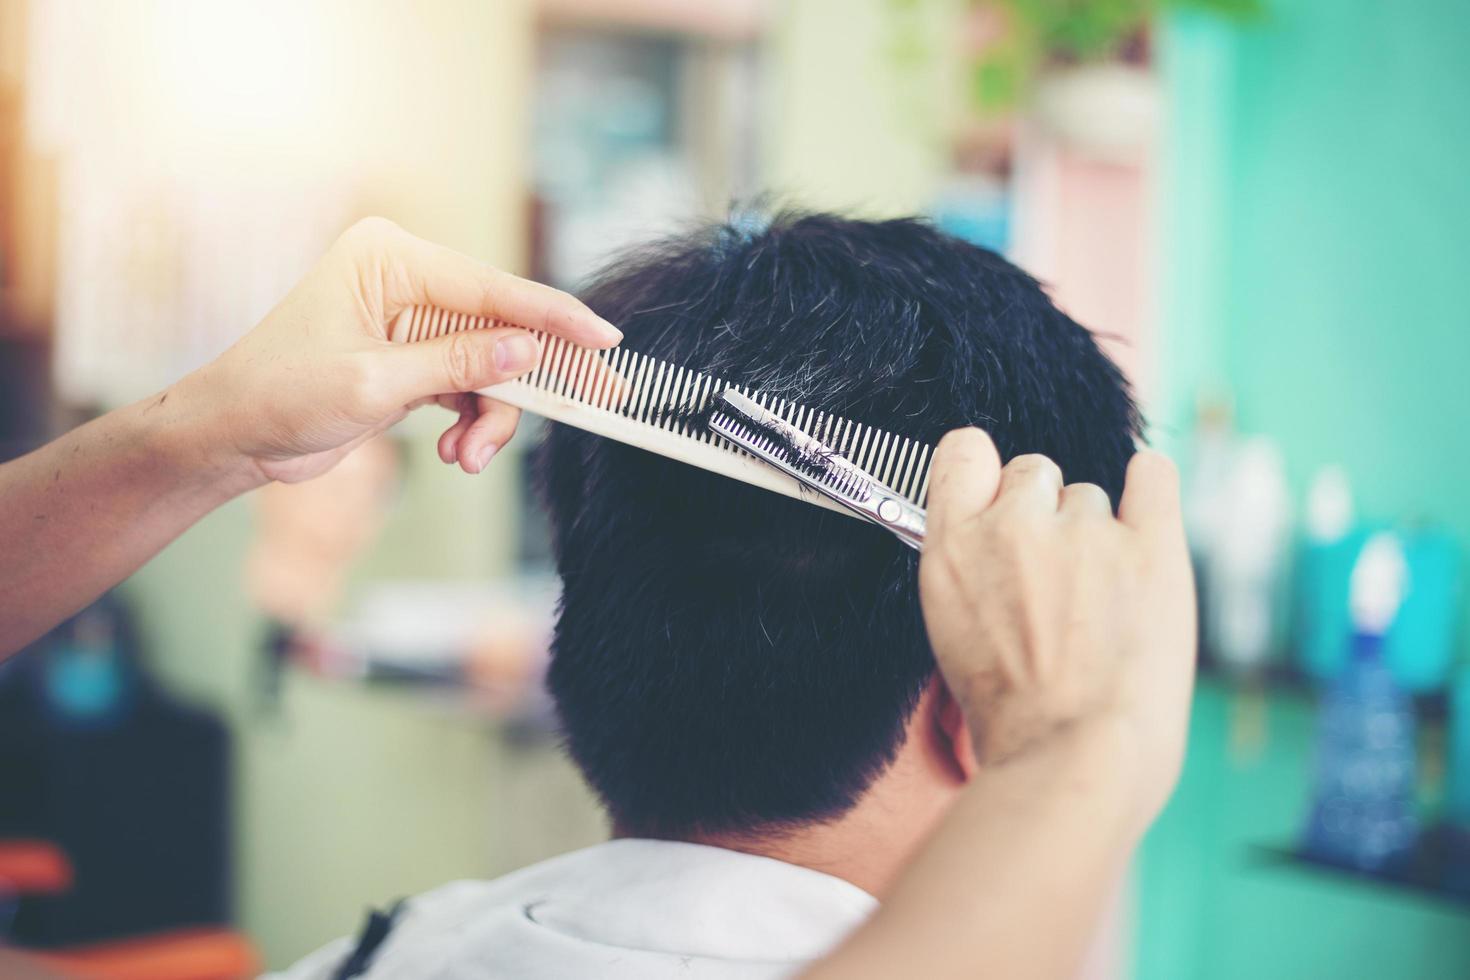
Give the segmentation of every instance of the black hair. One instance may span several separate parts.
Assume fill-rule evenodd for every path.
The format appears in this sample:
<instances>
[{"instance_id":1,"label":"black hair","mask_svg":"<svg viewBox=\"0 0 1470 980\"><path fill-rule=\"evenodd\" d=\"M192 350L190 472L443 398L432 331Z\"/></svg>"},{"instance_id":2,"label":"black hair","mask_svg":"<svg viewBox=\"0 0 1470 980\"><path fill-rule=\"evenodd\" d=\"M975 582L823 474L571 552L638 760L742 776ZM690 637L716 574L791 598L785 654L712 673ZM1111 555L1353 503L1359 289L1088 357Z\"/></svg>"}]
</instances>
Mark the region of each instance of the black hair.
<instances>
[{"instance_id":1,"label":"black hair","mask_svg":"<svg viewBox=\"0 0 1470 980\"><path fill-rule=\"evenodd\" d=\"M549 678L570 753L623 833L663 837L769 833L842 815L892 761L934 666L918 606L915 553L875 526L556 424L541 449L540 472L563 589ZM634 350L933 444L949 429L972 423L987 429L1004 457L1040 451L1058 462L1069 482L1097 482L1117 500L1140 423L1126 381L1087 331L1055 307L1035 281L995 253L948 236L920 220L860 221L822 214L782 213L757 231L734 223L702 229L624 255L582 294L589 306L620 327Z\"/></svg>"}]
</instances>

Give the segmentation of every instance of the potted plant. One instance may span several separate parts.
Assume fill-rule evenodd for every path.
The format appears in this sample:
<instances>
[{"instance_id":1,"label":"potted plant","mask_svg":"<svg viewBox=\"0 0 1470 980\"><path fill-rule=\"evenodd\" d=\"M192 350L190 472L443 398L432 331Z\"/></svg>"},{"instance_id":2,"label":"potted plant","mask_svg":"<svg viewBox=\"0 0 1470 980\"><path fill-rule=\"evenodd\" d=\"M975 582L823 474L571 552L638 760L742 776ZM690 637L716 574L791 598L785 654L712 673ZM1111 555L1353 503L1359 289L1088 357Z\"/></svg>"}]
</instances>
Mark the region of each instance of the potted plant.
<instances>
[{"instance_id":1,"label":"potted plant","mask_svg":"<svg viewBox=\"0 0 1470 980\"><path fill-rule=\"evenodd\" d=\"M1070 148L1101 158L1130 158L1145 139L1153 124L1155 99L1150 71L1150 28L1158 16L1171 10L1197 10L1241 21L1260 14L1264 0L971 0L969 31L971 102L981 116L1003 114L1024 103L1032 120Z\"/></svg>"}]
</instances>

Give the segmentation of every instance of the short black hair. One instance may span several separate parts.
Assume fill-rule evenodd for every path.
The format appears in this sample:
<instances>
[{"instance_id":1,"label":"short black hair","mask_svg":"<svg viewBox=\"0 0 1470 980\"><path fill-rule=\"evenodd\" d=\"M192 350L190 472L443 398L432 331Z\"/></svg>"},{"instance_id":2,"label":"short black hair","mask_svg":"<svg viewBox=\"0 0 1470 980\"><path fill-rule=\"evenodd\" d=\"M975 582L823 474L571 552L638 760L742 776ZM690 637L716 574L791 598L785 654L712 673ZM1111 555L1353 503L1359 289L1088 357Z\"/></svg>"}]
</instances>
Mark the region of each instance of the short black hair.
<instances>
[{"instance_id":1,"label":"short black hair","mask_svg":"<svg viewBox=\"0 0 1470 980\"><path fill-rule=\"evenodd\" d=\"M621 832L655 837L769 833L842 815L895 757L908 719L935 668L918 605L915 553L875 526L560 425L552 425L541 451L540 473L563 591L549 676L567 747ZM1036 281L995 253L946 235L920 219L862 221L823 214L782 213L753 229L747 219L696 230L629 253L605 270L582 295L589 306L624 330L629 348L932 444L951 428L974 423L988 430L1004 458L1035 451L1057 460L1069 482L1097 482L1117 500L1140 425L1127 382L1087 331L1055 307Z\"/></svg>"}]
</instances>

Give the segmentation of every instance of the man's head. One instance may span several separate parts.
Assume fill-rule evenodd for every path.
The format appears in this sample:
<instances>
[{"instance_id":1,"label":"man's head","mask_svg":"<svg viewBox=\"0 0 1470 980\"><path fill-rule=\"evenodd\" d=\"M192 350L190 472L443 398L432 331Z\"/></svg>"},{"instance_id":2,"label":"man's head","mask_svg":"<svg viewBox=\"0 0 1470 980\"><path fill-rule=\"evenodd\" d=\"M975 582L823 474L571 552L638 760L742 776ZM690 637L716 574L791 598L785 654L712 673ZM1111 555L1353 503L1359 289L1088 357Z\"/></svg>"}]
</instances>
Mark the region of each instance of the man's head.
<instances>
[{"instance_id":1,"label":"man's head","mask_svg":"<svg viewBox=\"0 0 1470 980\"><path fill-rule=\"evenodd\" d=\"M571 753L623 832L647 836L698 837L776 833L845 815L889 767L911 733L911 719L935 672L919 609L914 552L875 526L562 426L553 427L543 451L542 476L564 591L549 680ZM999 256L911 220L864 222L823 215L782 215L756 233L718 226L627 255L583 294L590 307L623 329L633 350L930 443L961 424L989 431L1003 457L1037 451L1057 460L1069 482L1098 482L1117 500L1138 427L1125 381L1086 331L1056 309L1034 281Z\"/></svg>"}]
</instances>

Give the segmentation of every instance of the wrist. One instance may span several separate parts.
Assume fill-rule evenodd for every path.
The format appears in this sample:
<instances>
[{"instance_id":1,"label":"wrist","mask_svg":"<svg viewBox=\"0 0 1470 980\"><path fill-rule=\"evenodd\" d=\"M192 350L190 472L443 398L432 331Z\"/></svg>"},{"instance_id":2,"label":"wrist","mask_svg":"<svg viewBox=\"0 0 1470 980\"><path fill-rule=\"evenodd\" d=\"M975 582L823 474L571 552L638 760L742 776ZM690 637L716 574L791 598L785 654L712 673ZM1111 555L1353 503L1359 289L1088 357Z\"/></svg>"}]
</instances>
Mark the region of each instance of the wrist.
<instances>
[{"instance_id":1,"label":"wrist","mask_svg":"<svg viewBox=\"0 0 1470 980\"><path fill-rule=\"evenodd\" d=\"M228 417L218 406L218 400L211 395L209 379L197 371L135 406L143 424L149 457L170 468L181 487L208 494L219 504L268 482L254 461L238 451L229 437Z\"/></svg>"},{"instance_id":2,"label":"wrist","mask_svg":"<svg viewBox=\"0 0 1470 980\"><path fill-rule=\"evenodd\" d=\"M983 783L989 781L1027 787L1028 792L1063 796L1086 808L1101 822L1111 823L1120 837L1131 842L1143 833L1154 814L1142 801L1147 798L1147 771L1131 726L1112 716L1104 715L1070 722L997 765L981 770L976 792L984 793Z\"/></svg>"}]
</instances>

